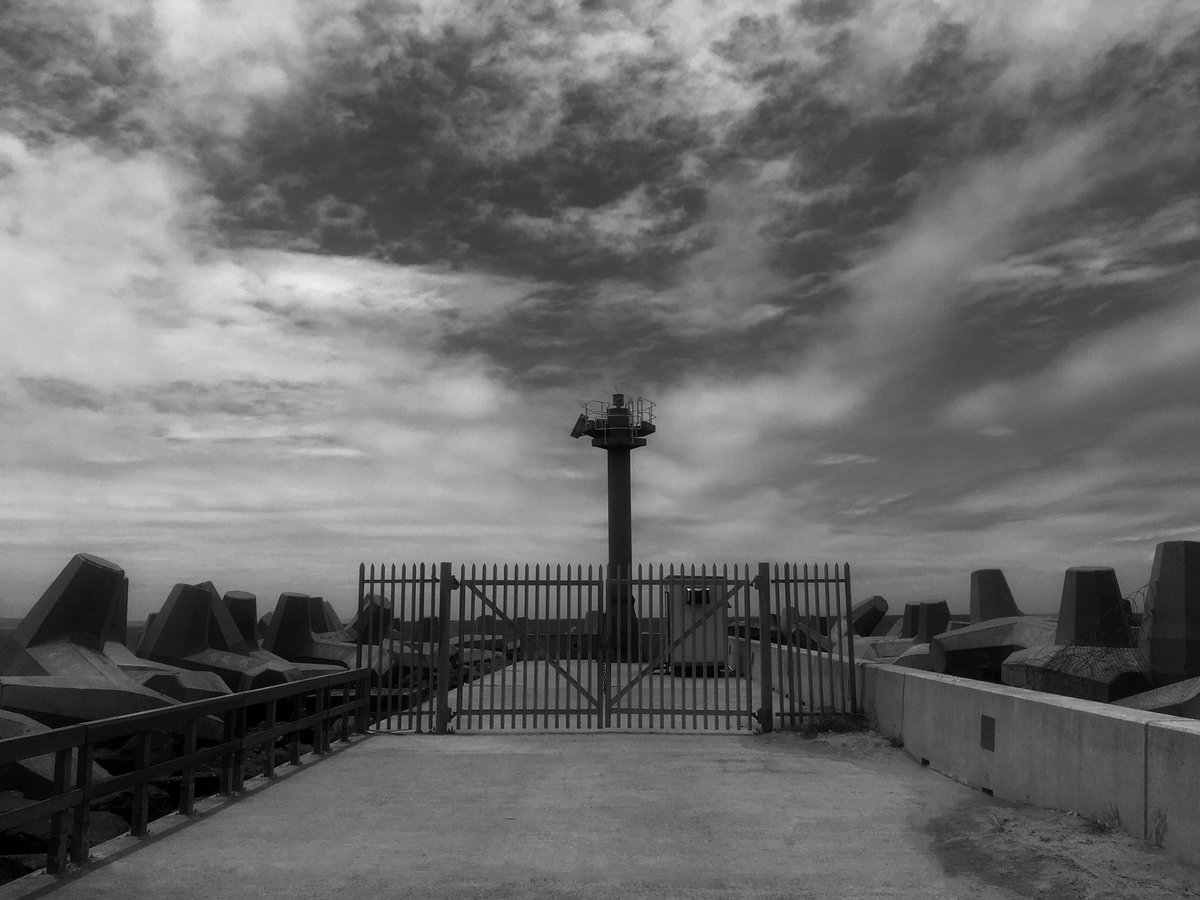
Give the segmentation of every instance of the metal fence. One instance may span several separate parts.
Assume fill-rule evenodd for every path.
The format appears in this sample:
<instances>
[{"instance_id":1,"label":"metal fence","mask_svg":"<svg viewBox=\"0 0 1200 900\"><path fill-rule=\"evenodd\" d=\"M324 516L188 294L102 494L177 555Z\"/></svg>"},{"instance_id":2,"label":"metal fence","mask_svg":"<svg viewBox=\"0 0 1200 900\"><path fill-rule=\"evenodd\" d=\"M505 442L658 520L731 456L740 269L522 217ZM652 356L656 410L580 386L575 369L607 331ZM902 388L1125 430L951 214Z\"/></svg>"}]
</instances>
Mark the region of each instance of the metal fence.
<instances>
[{"instance_id":1,"label":"metal fence","mask_svg":"<svg viewBox=\"0 0 1200 900\"><path fill-rule=\"evenodd\" d=\"M613 579L600 567L527 566L363 565L359 572L359 621L370 624L360 630L360 664L376 671L373 705L377 730L573 729L762 730L799 725L806 716L857 713L848 565L640 566Z\"/></svg>"}]
</instances>

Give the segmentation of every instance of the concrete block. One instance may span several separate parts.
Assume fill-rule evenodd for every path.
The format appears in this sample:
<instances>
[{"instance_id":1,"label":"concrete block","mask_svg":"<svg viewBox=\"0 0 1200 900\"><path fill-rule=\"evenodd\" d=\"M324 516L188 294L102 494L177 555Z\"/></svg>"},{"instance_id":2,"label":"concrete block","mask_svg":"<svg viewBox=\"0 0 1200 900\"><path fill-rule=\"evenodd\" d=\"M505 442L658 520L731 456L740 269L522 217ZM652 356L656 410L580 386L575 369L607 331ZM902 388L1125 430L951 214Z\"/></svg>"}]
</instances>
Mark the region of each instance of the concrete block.
<instances>
[{"instance_id":1,"label":"concrete block","mask_svg":"<svg viewBox=\"0 0 1200 900\"><path fill-rule=\"evenodd\" d=\"M9 634L0 634L0 676L28 676L48 674L36 659Z\"/></svg>"},{"instance_id":2,"label":"concrete block","mask_svg":"<svg viewBox=\"0 0 1200 900\"><path fill-rule=\"evenodd\" d=\"M1200 805L1195 801L1200 795L1200 722L1180 721L1163 718L1151 723L1146 730L1146 769L1147 773L1145 839L1162 848L1168 853L1193 865L1200 865Z\"/></svg>"},{"instance_id":3,"label":"concrete block","mask_svg":"<svg viewBox=\"0 0 1200 900\"><path fill-rule=\"evenodd\" d=\"M109 631L116 627L113 605L120 602L118 594L124 586L125 572L114 563L90 554L81 553L75 555L41 596L13 633L15 641L25 648L62 639L99 651Z\"/></svg>"},{"instance_id":4,"label":"concrete block","mask_svg":"<svg viewBox=\"0 0 1200 900\"><path fill-rule=\"evenodd\" d=\"M1200 676L1200 541L1170 541L1157 544L1151 575L1147 609L1148 647L1150 663L1155 680L1160 685Z\"/></svg>"},{"instance_id":5,"label":"concrete block","mask_svg":"<svg viewBox=\"0 0 1200 900\"><path fill-rule=\"evenodd\" d=\"M1002 570L998 569L982 569L971 572L970 581L970 623L976 623L992 619L1012 617L1022 615L1021 611L1017 606Z\"/></svg>"},{"instance_id":6,"label":"concrete block","mask_svg":"<svg viewBox=\"0 0 1200 900\"><path fill-rule=\"evenodd\" d=\"M904 668L910 668L925 671L932 671L932 658L929 643L915 643L893 660L891 664Z\"/></svg>"},{"instance_id":7,"label":"concrete block","mask_svg":"<svg viewBox=\"0 0 1200 900\"><path fill-rule=\"evenodd\" d=\"M943 600L933 600L906 604L903 623L900 636L904 638L913 638L918 643L928 643L934 635L942 633L948 628L950 617L947 601Z\"/></svg>"},{"instance_id":8,"label":"concrete block","mask_svg":"<svg viewBox=\"0 0 1200 900\"><path fill-rule=\"evenodd\" d=\"M886 637L874 642L873 647L875 658L880 659L890 659L898 657L914 645L915 640L910 638L905 639Z\"/></svg>"},{"instance_id":9,"label":"concrete block","mask_svg":"<svg viewBox=\"0 0 1200 900\"><path fill-rule=\"evenodd\" d=\"M1129 647L1132 641L1126 610L1114 570L1106 567L1074 567L1066 570L1054 645L1076 644L1090 646Z\"/></svg>"},{"instance_id":10,"label":"concrete block","mask_svg":"<svg viewBox=\"0 0 1200 900\"><path fill-rule=\"evenodd\" d=\"M247 646L257 650L260 638L256 629L257 612L256 594L240 591L227 591L222 598L222 602L238 630L242 640Z\"/></svg>"},{"instance_id":11,"label":"concrete block","mask_svg":"<svg viewBox=\"0 0 1200 900\"><path fill-rule=\"evenodd\" d=\"M1156 712L1191 719L1200 719L1200 676L1159 687L1115 701L1115 705L1129 708Z\"/></svg>"},{"instance_id":12,"label":"concrete block","mask_svg":"<svg viewBox=\"0 0 1200 900\"><path fill-rule=\"evenodd\" d=\"M1007 685L1106 703L1149 690L1152 686L1148 663L1139 651L1131 648L1089 647L1074 645L1049 645L1016 650L1003 661L1001 669L1001 680Z\"/></svg>"},{"instance_id":13,"label":"concrete block","mask_svg":"<svg viewBox=\"0 0 1200 900\"><path fill-rule=\"evenodd\" d=\"M888 610L888 603L882 596L874 595L853 605L850 614L850 620L855 634L864 637L870 636L886 614Z\"/></svg>"},{"instance_id":14,"label":"concrete block","mask_svg":"<svg viewBox=\"0 0 1200 900\"><path fill-rule=\"evenodd\" d=\"M935 636L930 642L933 671L999 682L1003 661L1013 652L1033 646L1039 646L1053 643L1056 627L1052 620L1029 615L983 621Z\"/></svg>"}]
</instances>

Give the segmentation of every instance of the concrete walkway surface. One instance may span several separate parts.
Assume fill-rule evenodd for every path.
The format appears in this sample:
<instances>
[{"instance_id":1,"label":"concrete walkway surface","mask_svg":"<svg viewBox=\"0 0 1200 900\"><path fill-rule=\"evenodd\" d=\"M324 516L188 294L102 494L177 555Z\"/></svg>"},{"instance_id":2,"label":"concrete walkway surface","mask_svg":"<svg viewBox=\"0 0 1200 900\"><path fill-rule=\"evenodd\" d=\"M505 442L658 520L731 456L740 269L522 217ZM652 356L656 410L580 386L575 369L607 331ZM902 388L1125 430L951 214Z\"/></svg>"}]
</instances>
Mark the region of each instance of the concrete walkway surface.
<instances>
[{"instance_id":1,"label":"concrete walkway surface","mask_svg":"<svg viewBox=\"0 0 1200 900\"><path fill-rule=\"evenodd\" d=\"M151 836L139 841L126 837L97 848L98 860L60 880L38 874L0 888L0 898L187 898L257 900L276 898L576 898L998 898L1012 895L967 875L949 876L934 854L928 821L962 804L988 804L989 798L923 768L872 734L811 740L795 735L606 733L372 735L296 769L284 765L273 782L256 779L238 799L201 801L201 813L188 820L173 816L151 823Z\"/></svg>"}]
</instances>

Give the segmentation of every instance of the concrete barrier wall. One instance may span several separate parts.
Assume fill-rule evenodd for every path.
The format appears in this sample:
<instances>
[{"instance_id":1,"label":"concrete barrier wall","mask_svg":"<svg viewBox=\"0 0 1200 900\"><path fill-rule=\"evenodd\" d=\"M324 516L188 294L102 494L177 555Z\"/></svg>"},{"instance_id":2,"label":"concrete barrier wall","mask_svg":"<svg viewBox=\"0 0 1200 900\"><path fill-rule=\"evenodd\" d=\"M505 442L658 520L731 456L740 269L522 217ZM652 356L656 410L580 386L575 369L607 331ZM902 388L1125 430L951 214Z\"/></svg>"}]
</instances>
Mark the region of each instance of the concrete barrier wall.
<instances>
[{"instance_id":1,"label":"concrete barrier wall","mask_svg":"<svg viewBox=\"0 0 1200 900\"><path fill-rule=\"evenodd\" d=\"M902 741L909 754L938 771L1004 799L1076 812L1117 825L1128 833L1159 845L1172 855L1198 865L1200 859L1200 722L1004 686L867 662L860 666L864 708L870 726L883 735Z\"/></svg>"},{"instance_id":2,"label":"concrete barrier wall","mask_svg":"<svg viewBox=\"0 0 1200 900\"><path fill-rule=\"evenodd\" d=\"M1173 856L1200 866L1200 721L1173 718L1153 723L1147 728L1146 760L1146 838Z\"/></svg>"}]
</instances>

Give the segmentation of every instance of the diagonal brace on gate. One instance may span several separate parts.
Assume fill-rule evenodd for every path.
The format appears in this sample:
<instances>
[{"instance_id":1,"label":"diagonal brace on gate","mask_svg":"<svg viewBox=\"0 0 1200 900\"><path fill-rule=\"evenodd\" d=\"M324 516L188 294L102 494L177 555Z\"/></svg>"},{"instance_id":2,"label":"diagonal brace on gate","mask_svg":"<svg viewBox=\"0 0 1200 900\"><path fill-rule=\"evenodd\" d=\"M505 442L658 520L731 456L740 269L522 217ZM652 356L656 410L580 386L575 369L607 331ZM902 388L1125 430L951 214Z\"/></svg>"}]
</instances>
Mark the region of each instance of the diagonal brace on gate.
<instances>
[{"instance_id":1,"label":"diagonal brace on gate","mask_svg":"<svg viewBox=\"0 0 1200 900\"><path fill-rule=\"evenodd\" d=\"M532 637L532 641L536 649L543 651L545 659L551 666L566 678L567 682L573 686L597 708L602 706L601 702L577 679L565 668L560 665L553 657L548 644L541 641L535 633ZM530 635L524 631L499 607L487 596L471 582L461 582L461 586L467 588L489 608L493 610L495 614L505 628L512 632L513 636L519 636L524 639L530 639Z\"/></svg>"},{"instance_id":2,"label":"diagonal brace on gate","mask_svg":"<svg viewBox=\"0 0 1200 900\"><path fill-rule=\"evenodd\" d=\"M640 671L627 682L624 687L610 698L610 705L614 705L644 678L651 673L668 658L672 651L679 647L714 615L720 607L724 606L730 598L737 594L748 583L740 582L733 585L719 600L711 604L710 608L668 646L660 650L658 654Z\"/></svg>"}]
</instances>

